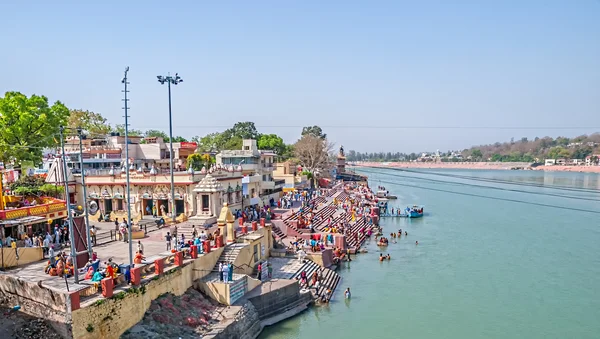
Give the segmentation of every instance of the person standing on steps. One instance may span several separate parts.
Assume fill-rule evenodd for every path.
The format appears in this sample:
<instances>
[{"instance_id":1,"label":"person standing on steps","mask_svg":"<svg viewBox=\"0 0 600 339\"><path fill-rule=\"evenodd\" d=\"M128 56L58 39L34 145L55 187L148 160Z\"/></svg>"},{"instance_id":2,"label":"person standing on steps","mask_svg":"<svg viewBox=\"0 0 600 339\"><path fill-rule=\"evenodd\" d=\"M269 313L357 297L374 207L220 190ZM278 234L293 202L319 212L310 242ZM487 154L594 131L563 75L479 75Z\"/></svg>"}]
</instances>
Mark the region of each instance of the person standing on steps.
<instances>
[{"instance_id":1,"label":"person standing on steps","mask_svg":"<svg viewBox=\"0 0 600 339\"><path fill-rule=\"evenodd\" d=\"M269 262L267 263L268 279L272 279L272 275L273 269L271 262Z\"/></svg>"},{"instance_id":2,"label":"person standing on steps","mask_svg":"<svg viewBox=\"0 0 600 339\"><path fill-rule=\"evenodd\" d=\"M257 279L259 280L263 280L261 279L262 277L262 264L260 261L257 267L258 272L257 275Z\"/></svg>"},{"instance_id":3,"label":"person standing on steps","mask_svg":"<svg viewBox=\"0 0 600 339\"><path fill-rule=\"evenodd\" d=\"M171 242L172 236L171 238L170 232L167 232L167 235L165 236L166 244L166 249L167 251L171 250Z\"/></svg>"},{"instance_id":4,"label":"person standing on steps","mask_svg":"<svg viewBox=\"0 0 600 339\"><path fill-rule=\"evenodd\" d=\"M232 262L231 262L227 265L228 271L228 281L233 281L233 279L234 267Z\"/></svg>"},{"instance_id":5,"label":"person standing on steps","mask_svg":"<svg viewBox=\"0 0 600 339\"><path fill-rule=\"evenodd\" d=\"M229 281L229 267L227 263L223 264L222 262L221 264L221 272L222 280L226 283L230 282Z\"/></svg>"},{"instance_id":6,"label":"person standing on steps","mask_svg":"<svg viewBox=\"0 0 600 339\"><path fill-rule=\"evenodd\" d=\"M219 281L223 282L223 274L224 272L223 273L224 266L223 268L223 263L220 262L219 265Z\"/></svg>"}]
</instances>

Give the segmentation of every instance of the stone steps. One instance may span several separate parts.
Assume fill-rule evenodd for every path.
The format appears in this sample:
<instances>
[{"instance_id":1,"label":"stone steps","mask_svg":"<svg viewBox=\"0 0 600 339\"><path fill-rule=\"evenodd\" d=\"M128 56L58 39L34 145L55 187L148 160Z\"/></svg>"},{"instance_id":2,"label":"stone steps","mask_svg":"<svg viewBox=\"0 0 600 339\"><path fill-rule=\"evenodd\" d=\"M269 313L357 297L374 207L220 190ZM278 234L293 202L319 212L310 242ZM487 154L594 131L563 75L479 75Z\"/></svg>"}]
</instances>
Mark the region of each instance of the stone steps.
<instances>
[{"instance_id":1,"label":"stone steps","mask_svg":"<svg viewBox=\"0 0 600 339\"><path fill-rule=\"evenodd\" d=\"M243 248L249 245L245 243L232 243L234 244L227 245L224 250L223 252L217 261L213 269L213 271L217 271L218 273L220 263L225 263L234 262L242 248Z\"/></svg>"},{"instance_id":2,"label":"stone steps","mask_svg":"<svg viewBox=\"0 0 600 339\"><path fill-rule=\"evenodd\" d=\"M313 273L318 270L322 270L322 274L323 278L320 283L320 286L315 295L318 296L322 295L327 289L331 290L333 296L336 288L339 283L341 278L336 272L332 270L327 268L323 268L317 264L307 259L304 265L291 278L299 280L302 272L306 271L307 275L308 283L311 284L311 278Z\"/></svg>"}]
</instances>

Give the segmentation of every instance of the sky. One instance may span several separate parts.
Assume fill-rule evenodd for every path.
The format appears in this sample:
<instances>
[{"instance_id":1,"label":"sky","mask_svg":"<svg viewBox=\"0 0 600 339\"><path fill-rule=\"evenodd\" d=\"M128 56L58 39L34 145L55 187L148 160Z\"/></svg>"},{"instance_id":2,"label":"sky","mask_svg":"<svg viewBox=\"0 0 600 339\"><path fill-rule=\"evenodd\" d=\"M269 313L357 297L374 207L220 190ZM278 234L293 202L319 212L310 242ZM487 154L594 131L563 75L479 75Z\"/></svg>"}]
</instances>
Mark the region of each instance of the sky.
<instances>
[{"instance_id":1,"label":"sky","mask_svg":"<svg viewBox=\"0 0 600 339\"><path fill-rule=\"evenodd\" d=\"M179 73L184 82L172 89L173 134L189 137L226 129L238 121L254 121L261 133L277 133L290 143L298 139L303 125L321 125L331 141L349 150L410 152L458 149L524 137L573 136L600 131L600 0L456 1L169 1L23 1L7 0L0 3L2 41L0 90L45 95L52 101L60 100L70 108L79 108L103 114L113 125L123 123L121 81L125 67L130 66L130 127L137 129L169 129L167 88L158 83L155 76Z\"/></svg>"}]
</instances>

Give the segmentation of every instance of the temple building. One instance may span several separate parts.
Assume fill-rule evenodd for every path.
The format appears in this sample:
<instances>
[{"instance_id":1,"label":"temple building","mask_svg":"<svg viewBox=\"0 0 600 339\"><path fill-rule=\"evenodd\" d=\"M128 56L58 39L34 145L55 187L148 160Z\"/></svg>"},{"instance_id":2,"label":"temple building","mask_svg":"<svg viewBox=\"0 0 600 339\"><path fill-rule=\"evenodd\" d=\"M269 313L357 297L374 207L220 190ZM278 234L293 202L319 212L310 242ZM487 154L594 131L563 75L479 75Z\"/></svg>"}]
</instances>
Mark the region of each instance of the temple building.
<instances>
[{"instance_id":1,"label":"temple building","mask_svg":"<svg viewBox=\"0 0 600 339\"><path fill-rule=\"evenodd\" d=\"M192 170L177 172L173 174L175 194L171 197L171 182L170 175L159 173L153 166L148 173L140 169L129 168L131 193L131 210L132 218L137 219L147 216L151 216L155 207L158 215L166 217L171 215L172 211L171 200L175 199L175 214L185 219L192 218L202 219L208 222L219 215L220 207L226 201L232 209L242 208L242 171L240 167L214 165L208 169L204 168L196 173ZM127 203L126 196L126 173L120 169L113 169L107 174L86 174L85 178L88 202L93 201L97 204L99 213L103 215L110 214L112 218L125 215ZM81 184L81 175L75 177ZM77 201L84 201L81 196Z\"/></svg>"}]
</instances>

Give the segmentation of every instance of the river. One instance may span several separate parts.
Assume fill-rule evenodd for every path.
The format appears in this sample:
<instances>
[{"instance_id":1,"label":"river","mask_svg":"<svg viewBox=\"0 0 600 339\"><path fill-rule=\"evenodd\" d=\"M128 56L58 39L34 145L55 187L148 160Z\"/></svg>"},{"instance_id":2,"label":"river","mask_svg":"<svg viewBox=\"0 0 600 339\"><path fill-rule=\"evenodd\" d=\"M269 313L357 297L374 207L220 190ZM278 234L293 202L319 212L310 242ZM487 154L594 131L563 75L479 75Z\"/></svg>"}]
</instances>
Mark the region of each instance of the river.
<instances>
[{"instance_id":1,"label":"river","mask_svg":"<svg viewBox=\"0 0 600 339\"><path fill-rule=\"evenodd\" d=\"M367 338L371 339L422 338L462 339L467 338L579 338L598 338L600 333L600 178L598 174L521 171L421 170L422 174L383 169L361 171L369 177L371 187L382 185L399 198L393 205L403 207L409 204L423 204L427 214L421 219L383 218L384 235L400 228L408 231L408 236L391 243L384 252L393 258L388 262L378 262L379 250L373 241L366 245L370 253L358 255L354 261L340 268L342 280L330 305L322 307L313 307L304 313L264 330L260 339ZM343 290L349 286L353 293L350 302L343 299ZM522 183L518 185L508 185L498 180Z\"/></svg>"}]
</instances>

